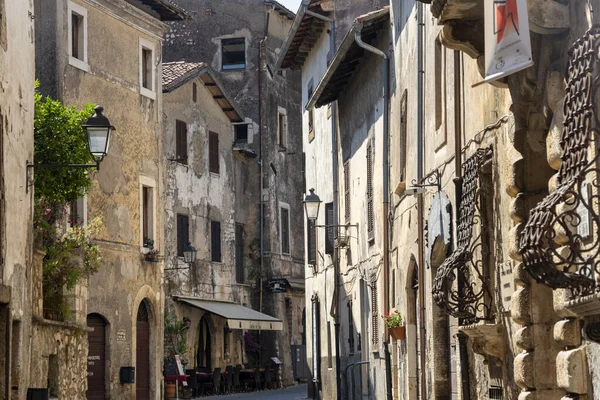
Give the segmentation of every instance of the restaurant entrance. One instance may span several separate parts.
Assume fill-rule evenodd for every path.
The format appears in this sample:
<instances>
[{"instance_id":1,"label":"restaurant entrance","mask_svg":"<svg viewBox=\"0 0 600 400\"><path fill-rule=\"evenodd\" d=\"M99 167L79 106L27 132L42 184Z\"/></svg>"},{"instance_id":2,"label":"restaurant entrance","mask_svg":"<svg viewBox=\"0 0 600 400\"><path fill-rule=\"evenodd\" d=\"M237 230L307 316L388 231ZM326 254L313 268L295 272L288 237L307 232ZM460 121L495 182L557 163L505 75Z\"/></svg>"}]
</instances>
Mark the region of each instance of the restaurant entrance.
<instances>
[{"instance_id":1,"label":"restaurant entrance","mask_svg":"<svg viewBox=\"0 0 600 400\"><path fill-rule=\"evenodd\" d=\"M211 336L207 319L206 315L201 318L199 325L199 338L197 355L196 366L199 368L206 368L211 369Z\"/></svg>"}]
</instances>

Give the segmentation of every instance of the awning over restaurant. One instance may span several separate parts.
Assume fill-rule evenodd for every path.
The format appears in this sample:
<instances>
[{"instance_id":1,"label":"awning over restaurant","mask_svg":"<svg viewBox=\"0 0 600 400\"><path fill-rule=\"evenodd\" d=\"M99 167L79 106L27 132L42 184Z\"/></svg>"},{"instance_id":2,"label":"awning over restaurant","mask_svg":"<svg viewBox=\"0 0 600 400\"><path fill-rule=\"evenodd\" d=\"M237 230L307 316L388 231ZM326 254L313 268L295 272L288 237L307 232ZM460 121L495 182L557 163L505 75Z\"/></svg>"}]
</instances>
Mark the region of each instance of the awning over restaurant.
<instances>
[{"instance_id":1,"label":"awning over restaurant","mask_svg":"<svg viewBox=\"0 0 600 400\"><path fill-rule=\"evenodd\" d=\"M230 329L255 330L270 330L279 331L283 330L283 324L280 320L252 309L234 303L201 299L190 297L173 297L176 301L207 312L214 314L227 320L228 325Z\"/></svg>"}]
</instances>

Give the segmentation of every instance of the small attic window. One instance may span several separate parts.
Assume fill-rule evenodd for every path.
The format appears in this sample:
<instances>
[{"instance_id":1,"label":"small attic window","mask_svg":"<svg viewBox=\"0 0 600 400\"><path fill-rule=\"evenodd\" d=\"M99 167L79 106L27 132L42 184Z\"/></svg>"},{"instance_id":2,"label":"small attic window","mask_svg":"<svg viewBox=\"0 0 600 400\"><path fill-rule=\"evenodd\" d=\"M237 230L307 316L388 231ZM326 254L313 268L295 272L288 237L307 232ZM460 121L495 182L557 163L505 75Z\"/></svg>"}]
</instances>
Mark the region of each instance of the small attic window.
<instances>
[{"instance_id":1,"label":"small attic window","mask_svg":"<svg viewBox=\"0 0 600 400\"><path fill-rule=\"evenodd\" d=\"M222 70L229 70L246 69L245 54L245 38L234 38L232 39L222 39L221 43L222 49Z\"/></svg>"}]
</instances>

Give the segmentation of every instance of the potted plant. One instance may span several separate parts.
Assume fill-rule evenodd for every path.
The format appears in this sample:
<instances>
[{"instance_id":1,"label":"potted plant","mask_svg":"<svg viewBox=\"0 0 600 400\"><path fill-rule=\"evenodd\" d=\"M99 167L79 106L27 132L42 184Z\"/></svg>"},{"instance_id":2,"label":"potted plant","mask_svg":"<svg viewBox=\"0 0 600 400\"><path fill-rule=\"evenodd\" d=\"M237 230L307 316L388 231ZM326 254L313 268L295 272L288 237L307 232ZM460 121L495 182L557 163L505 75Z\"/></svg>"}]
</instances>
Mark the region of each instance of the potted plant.
<instances>
[{"instance_id":1,"label":"potted plant","mask_svg":"<svg viewBox=\"0 0 600 400\"><path fill-rule=\"evenodd\" d=\"M144 255L146 261L153 262L159 262L160 260L159 250L157 249L153 249L149 251Z\"/></svg>"},{"instance_id":2,"label":"potted plant","mask_svg":"<svg viewBox=\"0 0 600 400\"><path fill-rule=\"evenodd\" d=\"M406 336L405 327L403 324L403 319L401 313L395 308L390 315L390 313L383 314L382 317L389 329L390 334L394 340L404 340Z\"/></svg>"}]
</instances>

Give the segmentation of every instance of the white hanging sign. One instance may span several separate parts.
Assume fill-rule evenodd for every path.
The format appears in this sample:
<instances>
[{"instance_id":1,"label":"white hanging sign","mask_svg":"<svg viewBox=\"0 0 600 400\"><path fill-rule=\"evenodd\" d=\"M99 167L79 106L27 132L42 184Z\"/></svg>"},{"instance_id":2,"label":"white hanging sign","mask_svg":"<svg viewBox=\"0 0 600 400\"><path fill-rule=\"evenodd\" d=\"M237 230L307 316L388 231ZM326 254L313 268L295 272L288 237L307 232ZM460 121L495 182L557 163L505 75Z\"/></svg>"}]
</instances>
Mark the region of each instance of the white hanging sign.
<instances>
[{"instance_id":1,"label":"white hanging sign","mask_svg":"<svg viewBox=\"0 0 600 400\"><path fill-rule=\"evenodd\" d=\"M485 0L485 66L486 76L484 83L496 80L533 65L532 56L528 17L526 0Z\"/></svg>"}]
</instances>

